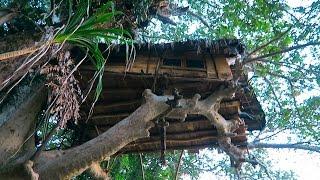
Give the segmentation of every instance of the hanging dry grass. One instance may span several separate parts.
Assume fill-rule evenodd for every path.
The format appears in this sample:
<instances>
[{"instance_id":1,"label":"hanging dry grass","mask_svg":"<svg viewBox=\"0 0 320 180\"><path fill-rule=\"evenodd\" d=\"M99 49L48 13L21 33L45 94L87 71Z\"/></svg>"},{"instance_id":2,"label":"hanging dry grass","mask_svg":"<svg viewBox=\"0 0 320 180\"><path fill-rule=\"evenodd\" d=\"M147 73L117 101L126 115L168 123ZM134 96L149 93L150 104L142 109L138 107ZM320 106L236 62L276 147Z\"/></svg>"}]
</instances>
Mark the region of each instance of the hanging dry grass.
<instances>
[{"instance_id":1,"label":"hanging dry grass","mask_svg":"<svg viewBox=\"0 0 320 180\"><path fill-rule=\"evenodd\" d=\"M70 55L70 51L60 51L57 57L57 65L48 65L41 69L41 74L45 74L47 78L47 85L50 91L49 94L49 102L51 102L51 105L49 113L54 116L57 116L59 120L59 127L64 128L68 120L74 120L76 124L81 115L79 113L80 109L80 101L82 93L77 80L73 74L74 70L74 63Z\"/></svg>"}]
</instances>

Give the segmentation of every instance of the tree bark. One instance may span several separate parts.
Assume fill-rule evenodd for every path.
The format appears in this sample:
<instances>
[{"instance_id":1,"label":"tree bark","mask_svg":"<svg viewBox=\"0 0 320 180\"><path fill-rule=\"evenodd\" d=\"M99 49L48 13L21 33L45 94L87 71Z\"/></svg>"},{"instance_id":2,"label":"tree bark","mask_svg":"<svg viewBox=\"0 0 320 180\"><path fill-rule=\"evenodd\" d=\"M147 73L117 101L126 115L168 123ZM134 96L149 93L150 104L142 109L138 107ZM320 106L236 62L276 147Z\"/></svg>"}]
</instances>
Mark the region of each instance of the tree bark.
<instances>
[{"instance_id":1,"label":"tree bark","mask_svg":"<svg viewBox=\"0 0 320 180\"><path fill-rule=\"evenodd\" d=\"M32 142L35 124L38 114L42 106L46 99L46 95L43 81L34 80L32 86L29 85L30 82L24 81L10 94L14 94L7 97L6 101L3 102L0 106L0 160L0 167L6 162L8 161L10 157L16 155L19 150L23 150L22 147L27 148L34 147L34 141Z\"/></svg>"},{"instance_id":2,"label":"tree bark","mask_svg":"<svg viewBox=\"0 0 320 180\"><path fill-rule=\"evenodd\" d=\"M34 162L30 162L27 157L23 157L25 161L23 165L25 172L29 172L31 178L36 178L38 174L41 179L68 179L83 172L93 164L109 157L128 144L138 139L150 136L148 130L154 125L153 120L159 116L164 116L179 119L183 119L189 114L202 114L206 116L218 130L220 136L224 136L220 144L227 153L235 159L239 159L243 156L234 152L237 148L231 144L231 140L228 134L232 133L237 127L237 120L227 121L218 113L220 103L223 98L232 96L234 92L234 88L224 87L218 90L204 100L199 101L200 95L196 94L192 99L177 99L177 107L171 107L167 104L169 99L174 100L174 96L158 96L152 93L151 90L146 90L143 94L145 102L135 111L129 116L118 123L108 130L97 137L79 146L66 150L57 150L42 152ZM35 91L33 96L29 95L30 101L21 99L19 102L25 102L22 106L18 104L14 106L17 113L2 113L3 118L2 122L16 124L16 132L24 132L25 135L19 139L13 147L9 142L13 142L13 137L8 135L2 141L7 143L0 146L3 147L11 147L10 153L5 154L6 157L10 156L23 142L28 134L30 129L35 129L32 125L36 113L40 106L37 102L44 97L39 95L38 91ZM10 129L8 130L2 128L0 134L10 134ZM4 173L0 171L0 178L2 173L5 175L16 172L12 167L9 172ZM28 154L34 147L29 147L29 151L25 149L25 154ZM29 108L32 106L37 106L37 108ZM28 122L30 125L24 125ZM8 107L12 107L8 103Z\"/></svg>"},{"instance_id":3,"label":"tree bark","mask_svg":"<svg viewBox=\"0 0 320 180\"><path fill-rule=\"evenodd\" d=\"M114 154L123 147L131 142L140 138L147 137L149 134L148 130L152 127L153 123L151 121L170 107L167 104L149 91L145 91L144 95L146 102L128 117L118 123L107 131L95 138L79 146L63 151L54 151L44 152L40 155L39 160L35 162L35 171L39 173L41 179L68 179L86 170L93 162L97 162L107 158Z\"/></svg>"},{"instance_id":4,"label":"tree bark","mask_svg":"<svg viewBox=\"0 0 320 180\"><path fill-rule=\"evenodd\" d=\"M36 44L36 42L40 40L41 36L42 35L37 33L33 34L20 33L18 34L10 35L6 37L2 38L0 38L0 56L3 56L8 53L11 54L17 51L25 49L30 49L30 47L34 47ZM16 56L12 58L4 59L0 60L0 89L1 89L6 85L10 85L10 83L6 83L5 81L10 78L11 78L11 82L15 82L17 80L24 74L28 71L28 69L29 65L23 68L19 68L24 62L26 59L26 55L28 54L20 54L20 56ZM19 72L15 70L20 69Z\"/></svg>"},{"instance_id":5,"label":"tree bark","mask_svg":"<svg viewBox=\"0 0 320 180\"><path fill-rule=\"evenodd\" d=\"M15 18L18 14L16 12L10 11L8 10L7 12L1 11L0 12L0 26L5 23L10 21Z\"/></svg>"}]
</instances>

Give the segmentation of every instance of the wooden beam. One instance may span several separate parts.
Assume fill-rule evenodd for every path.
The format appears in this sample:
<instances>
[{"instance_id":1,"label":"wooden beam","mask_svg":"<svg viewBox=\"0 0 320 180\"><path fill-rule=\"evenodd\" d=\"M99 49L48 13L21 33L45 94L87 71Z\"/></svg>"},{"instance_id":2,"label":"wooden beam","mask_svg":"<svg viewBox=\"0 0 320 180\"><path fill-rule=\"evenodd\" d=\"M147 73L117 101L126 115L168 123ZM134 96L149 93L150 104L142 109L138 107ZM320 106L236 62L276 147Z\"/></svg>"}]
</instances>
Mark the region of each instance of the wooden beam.
<instances>
[{"instance_id":1,"label":"wooden beam","mask_svg":"<svg viewBox=\"0 0 320 180\"><path fill-rule=\"evenodd\" d=\"M203 143L205 144L189 146L187 147L183 146L167 147L167 152L173 152L175 150L192 150L199 151L199 149L202 149L210 147L214 147L218 146L217 143ZM128 149L125 147L115 154L115 156L122 154L129 153L153 153L159 150L155 147L154 146L152 150L151 148L149 149Z\"/></svg>"},{"instance_id":2,"label":"wooden beam","mask_svg":"<svg viewBox=\"0 0 320 180\"><path fill-rule=\"evenodd\" d=\"M167 145L167 150L190 149L194 149L198 150L203 148L219 146L217 145L219 137L205 136L203 137L196 138L184 140L167 139L166 141ZM160 151L160 143L159 139L154 141L147 141L142 143L140 142L134 142L124 147L120 152L124 153L133 152L149 152ZM242 139L244 140L236 141L232 141L235 145L239 145L246 144L246 139ZM241 137L245 137L245 135L240 135Z\"/></svg>"},{"instance_id":3,"label":"wooden beam","mask_svg":"<svg viewBox=\"0 0 320 180\"><path fill-rule=\"evenodd\" d=\"M113 125L120 121L131 114L127 113L120 113L122 114L108 115L96 115L92 117L91 118L89 121L90 124L101 125L101 124L106 125ZM104 128L103 130L105 130Z\"/></svg>"},{"instance_id":4,"label":"wooden beam","mask_svg":"<svg viewBox=\"0 0 320 180\"><path fill-rule=\"evenodd\" d=\"M216 56L218 57L214 57L214 61L217 69L218 77L219 79L230 80L233 78L231 70L229 64L227 62L226 58L222 56Z\"/></svg>"},{"instance_id":5,"label":"wooden beam","mask_svg":"<svg viewBox=\"0 0 320 180\"><path fill-rule=\"evenodd\" d=\"M144 78L149 78L153 79L154 77L154 75L153 74L149 74L133 73L129 72L125 74L123 73L118 73L105 71L104 75L116 76L123 77L123 78L127 77L139 79ZM217 82L221 83L226 82L226 80L218 79L201 78L189 77L177 77L169 76L168 78L170 79L186 81L194 82L198 81L211 82ZM85 75L87 74L91 74L93 75L96 70L94 67L86 65L82 65L80 69L80 72Z\"/></svg>"},{"instance_id":6,"label":"wooden beam","mask_svg":"<svg viewBox=\"0 0 320 180\"><path fill-rule=\"evenodd\" d=\"M134 106L139 105L141 104L141 100L130 100L128 101L123 101L112 103L107 103L99 105L96 105L95 108L108 109L112 108L114 109L125 106L125 107L130 106Z\"/></svg>"},{"instance_id":7,"label":"wooden beam","mask_svg":"<svg viewBox=\"0 0 320 180\"><path fill-rule=\"evenodd\" d=\"M181 145L182 144L201 144L201 142L218 142L219 137L208 136L204 136L206 137L202 137L196 138L183 140L171 139L167 139L166 142L168 147L173 146L175 146L175 144ZM148 142L139 143L141 142L137 143L133 142L126 146L126 148L133 148L137 146L144 146L151 147L155 145L158 145L160 151L160 141L146 141Z\"/></svg>"}]
</instances>

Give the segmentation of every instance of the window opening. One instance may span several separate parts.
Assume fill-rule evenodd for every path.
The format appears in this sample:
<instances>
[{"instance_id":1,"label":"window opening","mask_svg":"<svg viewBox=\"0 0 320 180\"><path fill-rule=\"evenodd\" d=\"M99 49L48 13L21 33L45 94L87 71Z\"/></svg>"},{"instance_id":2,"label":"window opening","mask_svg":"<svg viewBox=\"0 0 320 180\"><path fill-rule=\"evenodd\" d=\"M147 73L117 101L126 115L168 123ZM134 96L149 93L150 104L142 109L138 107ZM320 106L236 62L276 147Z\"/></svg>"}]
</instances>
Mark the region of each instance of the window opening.
<instances>
[{"instance_id":1,"label":"window opening","mask_svg":"<svg viewBox=\"0 0 320 180\"><path fill-rule=\"evenodd\" d=\"M204 61L201 59L187 59L186 62L186 67L189 68L198 68L203 69L205 68Z\"/></svg>"},{"instance_id":2,"label":"window opening","mask_svg":"<svg viewBox=\"0 0 320 180\"><path fill-rule=\"evenodd\" d=\"M126 64L126 60L125 57L116 56L114 57L110 57L107 61L107 63L114 64L118 64L125 65Z\"/></svg>"},{"instance_id":3,"label":"window opening","mask_svg":"<svg viewBox=\"0 0 320 180\"><path fill-rule=\"evenodd\" d=\"M166 66L176 66L181 67L181 63L182 65L181 60L182 59L164 59L163 61L163 65Z\"/></svg>"}]
</instances>

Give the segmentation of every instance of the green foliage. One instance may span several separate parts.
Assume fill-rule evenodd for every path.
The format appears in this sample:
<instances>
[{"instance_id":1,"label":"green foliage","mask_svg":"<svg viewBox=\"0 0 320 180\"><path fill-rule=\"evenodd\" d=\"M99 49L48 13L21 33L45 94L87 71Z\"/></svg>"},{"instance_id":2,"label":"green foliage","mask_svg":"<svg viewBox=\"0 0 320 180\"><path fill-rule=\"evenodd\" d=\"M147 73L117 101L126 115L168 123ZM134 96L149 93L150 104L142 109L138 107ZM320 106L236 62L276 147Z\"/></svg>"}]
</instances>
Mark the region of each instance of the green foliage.
<instances>
[{"instance_id":1,"label":"green foliage","mask_svg":"<svg viewBox=\"0 0 320 180\"><path fill-rule=\"evenodd\" d=\"M301 49L294 49L285 53L276 53L291 47L311 42L320 42L320 27L319 22L320 1L311 2L309 6L293 8L283 1L247 1L227 0L211 1L205 0L197 1L189 0L188 2L181 0L175 1L181 6L188 5L190 10L203 18L210 27L205 26L199 19L196 19L188 14L176 17L177 26L171 26L160 24L156 21L143 31L140 40L148 42L163 42L163 38L167 41L182 41L188 39L197 39L202 38L206 39L237 38L241 39L246 46L248 54L253 51L255 57L272 53L276 54L266 57L244 67L247 72L252 76L251 83L266 113L268 131L276 131L280 129L291 129L296 135L300 137L297 141L307 138L319 145L318 134L314 131L319 130L318 126L319 118L319 109L310 109L307 99L319 97L320 81L319 64L319 44L315 46L311 46ZM309 114L302 110L312 111Z\"/></svg>"},{"instance_id":2,"label":"green foliage","mask_svg":"<svg viewBox=\"0 0 320 180\"><path fill-rule=\"evenodd\" d=\"M247 53L254 52L253 56L259 56L280 51L290 47L307 43L320 41L320 27L319 23L320 1L315 1L309 6L292 8L284 1L275 1L211 0L176 0L179 5L188 5L191 11L204 19L210 27L206 26L198 19L187 14L175 17L176 26L161 23L154 19L148 28L144 29L138 37L138 41L153 42L180 41L190 39L202 39L240 38L246 46ZM319 45L303 49L296 49L286 53L277 53L244 67L251 77L250 82L265 111L267 120L266 132L279 132L288 130L295 135L295 139L288 139L288 141L302 141L306 144L320 146L320 113L319 108L320 104L319 93L320 76ZM102 89L102 74L106 60L98 46L99 41L110 45L113 42L128 44L132 44L131 40L123 37L131 37L125 29L104 27L104 24L115 23L115 19L124 13L116 10L113 3L109 2L103 5L96 11L92 11L91 1L81 0L77 6L71 4L71 1L62 1L61 6L57 10L57 15L60 20L67 18L65 26L53 40L58 44L68 43L82 47L84 51L88 51L97 72L96 76L98 80L95 97L97 101ZM52 25L50 10L50 1L32 0L34 1L0 0L1 8L19 8L20 16L0 28L0 37L22 31L34 31L39 32L44 25ZM195 179L199 177L200 172L209 171L221 176L236 177L234 170L230 166L228 159L224 158L217 160L205 155L185 154L180 172ZM160 164L158 154L144 154L143 159L146 179L173 179L175 172L175 166L180 153L171 153L167 155L168 166L163 168ZM134 153L113 158L110 163L111 175L114 179L141 179L141 168L139 156ZM137 23L148 20L148 9L153 1L147 0L139 1L133 0L133 11L137 19ZM254 168L250 165L245 165L243 175L244 179L260 179L267 178L264 169L260 167ZM72 139L72 133L57 132L48 148L53 148L62 143L66 149L70 144L65 139ZM294 179L294 174L290 172L282 172L274 170L269 173L275 179ZM264 151L254 151L254 155L261 160L268 155ZM77 178L90 179L89 175L84 174ZM41 129L38 134L42 136L48 132ZM47 123L45 129L53 128L52 123ZM270 161L265 161L266 165L271 166ZM69 7L68 13L63 7ZM129 50L126 51L129 62ZM274 136L265 141L278 137ZM62 141L59 137L65 137ZM132 2L126 0L122 2Z\"/></svg>"},{"instance_id":3,"label":"green foliage","mask_svg":"<svg viewBox=\"0 0 320 180\"><path fill-rule=\"evenodd\" d=\"M27 32L41 32L42 28L40 26L45 24L46 22L43 15L49 10L50 5L50 1L48 0L35 0L31 1L25 0L0 0L0 15L2 10L10 10L17 11L18 15L18 16L11 21L5 25L0 25L0 37L3 37L7 35L22 32L22 31Z\"/></svg>"},{"instance_id":4,"label":"green foliage","mask_svg":"<svg viewBox=\"0 0 320 180\"><path fill-rule=\"evenodd\" d=\"M102 91L102 80L105 64L107 59L103 55L97 44L102 42L109 45L110 49L112 42L131 44L133 45L131 40L123 37L125 35L130 38L131 36L126 30L118 28L104 28L103 25L106 24L110 24L114 22L117 15L122 14L120 11L115 11L113 2L109 2L103 5L92 14L89 16L90 2L91 1L83 0L78 4L77 10L74 14L69 17L68 23L64 29L54 38L54 42L62 44L66 43L66 42L83 48L89 50L89 55L93 61L93 63L96 68L97 73L98 81L95 93L95 98L94 102L96 102L100 95ZM129 61L127 58L127 62Z\"/></svg>"},{"instance_id":5,"label":"green foliage","mask_svg":"<svg viewBox=\"0 0 320 180\"><path fill-rule=\"evenodd\" d=\"M237 179L236 171L230 166L229 159L225 156L216 152L218 151L206 149L202 151L198 154L185 152L181 162L181 168L179 172L178 179L188 178L195 179L199 179L200 172L207 172L212 173L217 177L224 177L228 176L232 179ZM142 159L145 178L147 180L151 180L174 179L175 177L177 163L179 158L180 152L175 151L166 154L167 166L162 166L160 160L159 153L147 153L142 155ZM109 170L112 179L127 180L133 179L138 180L142 179L142 172L139 155L137 154L127 154L125 155L117 156L111 159L108 166L101 166ZM254 167L249 164L245 164L240 175L242 179L269 179L268 175L272 178L273 179L295 179L295 174L290 171L283 171L270 169L272 166L272 162L268 160L263 162L268 168L268 174L265 169L260 166ZM261 159L267 156L266 150L256 150L251 153L257 158ZM91 176L86 173L82 174L75 179L91 179Z\"/></svg>"},{"instance_id":6,"label":"green foliage","mask_svg":"<svg viewBox=\"0 0 320 180\"><path fill-rule=\"evenodd\" d=\"M310 42L320 42L320 28L319 21L320 1L315 1L309 6L293 8L288 5L285 1L249 1L225 0L213 1L203 0L199 1L189 0L187 2L182 0L173 1L181 6L189 6L189 10L200 16L209 24L210 29L199 20L187 14L171 18L179 25L174 26L163 24L154 19L148 28L143 30L139 40L145 42L158 42L183 41L189 39L206 39L237 38L241 39L246 46L247 53L256 52L252 55L259 56L284 50L289 47L292 47ZM319 45L301 49L297 49L284 53L276 53L272 56L268 56L262 60L245 67L245 70L249 73L252 78L250 82L259 100L262 104L267 117L267 128L264 130L270 134L285 131L294 134L294 138L287 139L290 141L297 142L301 141L311 145L320 146L319 133L320 114L318 102L319 98L320 66L319 60L320 54ZM269 173L276 179L283 179L287 176L292 178L292 172L282 173L274 171ZM259 179L263 168L247 176L255 179ZM273 136L264 140L266 142L273 139L279 138L279 136ZM252 171L246 167L244 173ZM224 166L224 170L229 170Z\"/></svg>"},{"instance_id":7,"label":"green foliage","mask_svg":"<svg viewBox=\"0 0 320 180\"><path fill-rule=\"evenodd\" d=\"M162 166L160 160L159 153L151 153L143 154L142 157L143 167L146 180L156 179L160 180L165 179L174 179L176 171L176 167L179 159L180 153L179 151L170 152L166 153L167 166ZM142 179L142 173L139 154L128 154L126 155L122 155L117 157L111 161L110 170L110 174L113 179L124 179L122 180L131 179ZM200 164L198 161L197 155L192 153L184 153L182 164L180 171L180 175L189 176L193 179L197 179L199 175L200 171Z\"/></svg>"}]
</instances>

